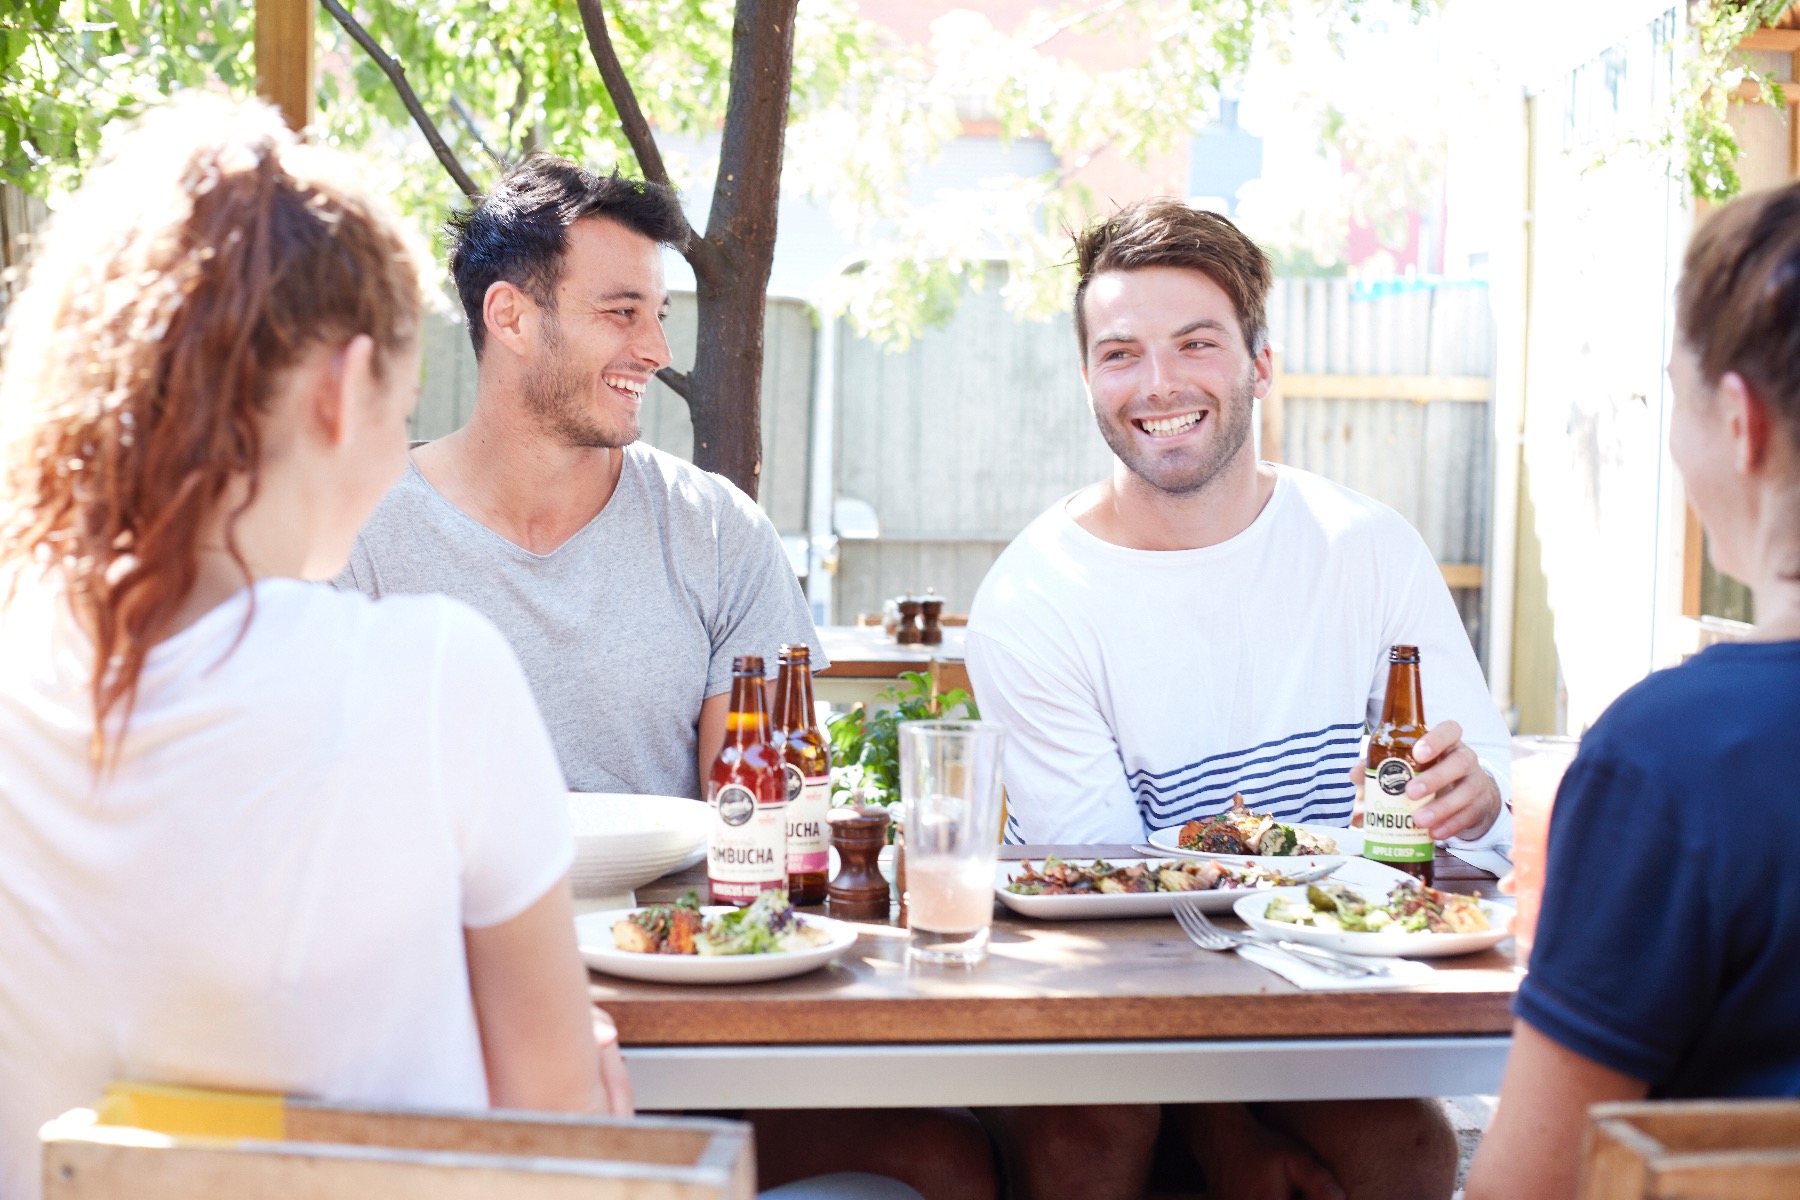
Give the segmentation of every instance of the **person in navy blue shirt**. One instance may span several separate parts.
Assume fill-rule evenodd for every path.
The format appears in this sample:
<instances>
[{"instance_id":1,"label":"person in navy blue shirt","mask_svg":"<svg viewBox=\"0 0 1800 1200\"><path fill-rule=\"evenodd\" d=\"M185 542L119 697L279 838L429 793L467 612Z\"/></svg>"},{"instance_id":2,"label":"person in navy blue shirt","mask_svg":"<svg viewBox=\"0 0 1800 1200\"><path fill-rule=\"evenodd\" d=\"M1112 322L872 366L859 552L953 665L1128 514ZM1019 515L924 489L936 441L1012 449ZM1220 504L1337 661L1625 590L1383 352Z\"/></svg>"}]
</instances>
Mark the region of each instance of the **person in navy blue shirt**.
<instances>
[{"instance_id":1,"label":"person in navy blue shirt","mask_svg":"<svg viewBox=\"0 0 1800 1200\"><path fill-rule=\"evenodd\" d=\"M1674 397L1670 450L1707 532L1715 565L1751 587L1758 621L1750 641L1711 647L1681 666L1654 674L1620 697L1588 732L1558 794L1551 827L1545 893L1528 975L1515 1002L1516 1029L1497 1114L1472 1168L1467 1200L1573 1197L1588 1106L1603 1101L1669 1097L1800 1096L1800 875L1790 864L1800 837L1800 759L1794 749L1800 724L1800 184L1738 200L1709 219L1689 247L1677 296L1677 338L1668 371Z\"/></svg>"}]
</instances>

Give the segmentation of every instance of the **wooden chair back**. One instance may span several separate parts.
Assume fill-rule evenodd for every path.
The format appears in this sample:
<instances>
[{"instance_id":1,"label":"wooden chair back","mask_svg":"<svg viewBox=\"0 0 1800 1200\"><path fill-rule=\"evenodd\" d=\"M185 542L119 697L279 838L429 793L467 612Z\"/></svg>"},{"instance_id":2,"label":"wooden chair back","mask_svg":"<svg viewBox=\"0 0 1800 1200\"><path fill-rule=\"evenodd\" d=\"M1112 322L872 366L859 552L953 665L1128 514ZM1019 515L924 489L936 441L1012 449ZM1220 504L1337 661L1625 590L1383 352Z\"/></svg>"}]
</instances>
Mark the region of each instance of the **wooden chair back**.
<instances>
[{"instance_id":1,"label":"wooden chair back","mask_svg":"<svg viewBox=\"0 0 1800 1200\"><path fill-rule=\"evenodd\" d=\"M263 1096L129 1085L115 1086L95 1109L76 1109L44 1127L43 1200L479 1200L751 1200L755 1190L755 1160L748 1127L736 1122L662 1118L625 1119L503 1111L468 1113L355 1109Z\"/></svg>"},{"instance_id":2,"label":"wooden chair back","mask_svg":"<svg viewBox=\"0 0 1800 1200\"><path fill-rule=\"evenodd\" d=\"M1800 1195L1800 1100L1668 1102L1597 1105L1590 1109L1579 1200L1790 1200Z\"/></svg>"}]
</instances>

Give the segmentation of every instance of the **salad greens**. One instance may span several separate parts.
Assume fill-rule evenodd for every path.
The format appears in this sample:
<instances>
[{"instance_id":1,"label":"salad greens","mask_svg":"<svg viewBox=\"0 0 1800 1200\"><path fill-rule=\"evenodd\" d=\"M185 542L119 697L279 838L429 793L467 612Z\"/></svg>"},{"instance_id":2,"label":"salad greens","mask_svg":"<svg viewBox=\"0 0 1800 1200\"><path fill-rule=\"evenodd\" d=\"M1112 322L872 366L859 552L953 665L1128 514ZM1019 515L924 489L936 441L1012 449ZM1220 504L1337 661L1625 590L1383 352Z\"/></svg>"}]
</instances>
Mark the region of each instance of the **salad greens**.
<instances>
[{"instance_id":1,"label":"salad greens","mask_svg":"<svg viewBox=\"0 0 1800 1200\"><path fill-rule=\"evenodd\" d=\"M1463 933L1486 931L1492 925L1474 898L1408 883L1397 885L1384 902L1374 903L1339 884L1308 885L1304 904L1289 896L1273 897L1264 914L1265 919L1327 930L1348 932Z\"/></svg>"},{"instance_id":2,"label":"salad greens","mask_svg":"<svg viewBox=\"0 0 1800 1200\"><path fill-rule=\"evenodd\" d=\"M772 890L761 893L749 906L707 918L694 939L695 950L702 955L732 955L788 952L810 948L828 940L824 934L805 925L796 916L785 890Z\"/></svg>"}]
</instances>

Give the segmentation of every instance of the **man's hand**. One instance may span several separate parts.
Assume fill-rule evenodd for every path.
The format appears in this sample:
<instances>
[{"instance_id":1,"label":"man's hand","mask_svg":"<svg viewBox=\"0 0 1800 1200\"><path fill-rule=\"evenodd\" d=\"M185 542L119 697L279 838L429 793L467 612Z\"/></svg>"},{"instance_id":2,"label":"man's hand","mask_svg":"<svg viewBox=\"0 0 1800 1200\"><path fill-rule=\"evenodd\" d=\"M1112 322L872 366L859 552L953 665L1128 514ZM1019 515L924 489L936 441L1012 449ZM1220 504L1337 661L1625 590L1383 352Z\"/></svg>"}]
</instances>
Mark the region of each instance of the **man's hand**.
<instances>
[{"instance_id":1,"label":"man's hand","mask_svg":"<svg viewBox=\"0 0 1800 1200\"><path fill-rule=\"evenodd\" d=\"M1498 817L1503 803L1496 781L1481 767L1474 751L1462 742L1461 726L1453 720L1441 723L1416 742L1412 757L1422 770L1407 786L1407 795L1415 801L1436 793L1433 800L1413 814L1416 823L1426 828L1435 842L1455 837L1476 838L1486 833ZM1367 758L1352 767L1352 776L1360 801Z\"/></svg>"},{"instance_id":2,"label":"man's hand","mask_svg":"<svg viewBox=\"0 0 1800 1200\"><path fill-rule=\"evenodd\" d=\"M1496 781L1481 767L1474 751L1463 742L1461 726L1453 720L1440 723L1416 743L1413 749L1414 761L1424 768L1407 786L1407 797L1417 800L1436 793L1432 801L1414 814L1415 823L1426 826L1435 842L1455 837L1475 838L1485 834L1499 816L1503 802Z\"/></svg>"},{"instance_id":3,"label":"man's hand","mask_svg":"<svg viewBox=\"0 0 1800 1200\"><path fill-rule=\"evenodd\" d=\"M629 1117L634 1116L634 1096L626 1066L622 1057L617 1030L610 1017L596 1008L593 1012L593 1029L599 1052L599 1072L607 1113L612 1116Z\"/></svg>"},{"instance_id":4,"label":"man's hand","mask_svg":"<svg viewBox=\"0 0 1800 1200\"><path fill-rule=\"evenodd\" d=\"M1207 1195L1247 1200L1344 1200L1346 1194L1333 1174L1303 1143L1263 1123L1237 1103L1182 1106L1178 1120L1206 1176Z\"/></svg>"}]
</instances>

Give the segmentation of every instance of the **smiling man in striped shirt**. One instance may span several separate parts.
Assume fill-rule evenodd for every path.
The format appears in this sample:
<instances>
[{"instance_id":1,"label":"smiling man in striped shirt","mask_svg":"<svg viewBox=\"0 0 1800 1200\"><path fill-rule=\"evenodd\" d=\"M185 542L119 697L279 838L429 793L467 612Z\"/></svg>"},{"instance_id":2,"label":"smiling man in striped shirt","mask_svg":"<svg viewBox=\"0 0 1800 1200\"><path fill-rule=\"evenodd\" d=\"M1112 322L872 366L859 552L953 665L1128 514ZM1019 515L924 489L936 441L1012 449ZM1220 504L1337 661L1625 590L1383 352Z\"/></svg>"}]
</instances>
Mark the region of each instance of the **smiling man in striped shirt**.
<instances>
[{"instance_id":1,"label":"smiling man in striped shirt","mask_svg":"<svg viewBox=\"0 0 1800 1200\"><path fill-rule=\"evenodd\" d=\"M1010 545L983 583L970 615L968 666L983 711L1006 725L1007 841L1037 844L1124 843L1225 810L1239 792L1253 810L1294 821L1347 826L1353 813L1364 726L1378 723L1392 644L1420 647L1426 717L1437 722L1416 749L1424 769L1408 791L1436 797L1414 816L1437 840L1487 845L1511 840L1505 804L1509 742L1447 588L1422 538L1391 508L1304 471L1256 460L1251 435L1254 398L1268 392L1273 370L1264 313L1271 275L1267 257L1227 219L1163 198L1135 204L1078 236L1075 323L1092 410L1115 459L1112 476L1055 504ZM1441 1115L1390 1101L1376 1105L1206 1106L1183 1117L1217 1195L1336 1195L1398 1197L1448 1195L1456 1154ZM1020 1110L1011 1121L1027 1180L1083 1196L1135 1195L1157 1124L1152 1110ZM1381 1163L1395 1133L1436 1148Z\"/></svg>"}]
</instances>

